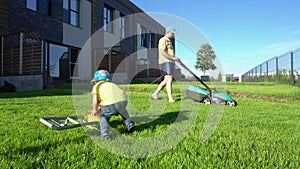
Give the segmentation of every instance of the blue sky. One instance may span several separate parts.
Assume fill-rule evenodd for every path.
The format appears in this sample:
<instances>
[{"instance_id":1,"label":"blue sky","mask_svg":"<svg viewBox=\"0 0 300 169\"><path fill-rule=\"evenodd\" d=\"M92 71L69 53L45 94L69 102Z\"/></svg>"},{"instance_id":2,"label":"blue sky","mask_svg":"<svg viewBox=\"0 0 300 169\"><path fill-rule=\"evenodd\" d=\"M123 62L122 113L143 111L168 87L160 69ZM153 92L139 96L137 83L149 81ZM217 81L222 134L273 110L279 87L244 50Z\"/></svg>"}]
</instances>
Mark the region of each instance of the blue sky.
<instances>
[{"instance_id":1,"label":"blue sky","mask_svg":"<svg viewBox=\"0 0 300 169\"><path fill-rule=\"evenodd\" d=\"M265 61L275 56L278 56L288 51L300 48L300 0L250 0L246 1L230 0L188 0L184 1L180 0L130 0L146 13L156 12L169 14L179 17L196 26L207 38L212 45L222 66L224 73L230 73L239 74L244 73ZM179 57L180 52L178 47L176 51ZM183 61L187 58L182 57Z\"/></svg>"}]
</instances>

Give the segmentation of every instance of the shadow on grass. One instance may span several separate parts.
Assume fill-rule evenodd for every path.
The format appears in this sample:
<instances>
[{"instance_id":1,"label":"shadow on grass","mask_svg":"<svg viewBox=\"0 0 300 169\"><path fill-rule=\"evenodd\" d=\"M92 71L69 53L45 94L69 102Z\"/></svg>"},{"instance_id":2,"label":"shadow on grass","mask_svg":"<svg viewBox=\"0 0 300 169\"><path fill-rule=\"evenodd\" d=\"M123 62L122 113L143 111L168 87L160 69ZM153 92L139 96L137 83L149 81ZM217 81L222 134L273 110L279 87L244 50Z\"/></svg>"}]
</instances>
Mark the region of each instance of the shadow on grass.
<instances>
[{"instance_id":1,"label":"shadow on grass","mask_svg":"<svg viewBox=\"0 0 300 169\"><path fill-rule=\"evenodd\" d=\"M25 91L9 93L0 93L0 98L4 99L7 98L27 98L32 97L49 96L61 96L76 95L80 95L91 91L87 91L88 88L84 88L81 90L77 89L75 93L72 89L72 85L68 84L69 85L63 85L56 88L40 90L30 91ZM84 90L85 89L87 90Z\"/></svg>"},{"instance_id":2,"label":"shadow on grass","mask_svg":"<svg viewBox=\"0 0 300 169\"><path fill-rule=\"evenodd\" d=\"M188 113L188 111L183 111L180 119L177 119L178 116L180 112L178 111L174 112L169 112L161 115L156 119L148 123L142 123L137 125L135 129L135 131L143 131L143 130L151 128L151 129L155 129L156 126L165 125L169 125L176 122L181 122L188 119L187 116L184 115L184 113Z\"/></svg>"},{"instance_id":3,"label":"shadow on grass","mask_svg":"<svg viewBox=\"0 0 300 169\"><path fill-rule=\"evenodd\" d=\"M57 148L58 145L67 144L65 143L70 143L70 141L63 140L59 141L59 140L54 141L50 140L46 142L42 142L44 143L40 145L28 146L26 146L14 149L9 152L8 152L7 156L11 155L12 154L37 154L42 151L48 152L49 151L54 148ZM75 138L72 138L71 141L72 145L74 143L84 143L86 136L84 136L86 135Z\"/></svg>"},{"instance_id":4,"label":"shadow on grass","mask_svg":"<svg viewBox=\"0 0 300 169\"><path fill-rule=\"evenodd\" d=\"M27 98L32 97L49 96L59 96L68 95L72 95L72 90L70 89L44 89L46 90L30 91L26 91L11 93L2 93L0 94L0 98L4 99L7 98Z\"/></svg>"},{"instance_id":5,"label":"shadow on grass","mask_svg":"<svg viewBox=\"0 0 300 169\"><path fill-rule=\"evenodd\" d=\"M157 118L155 120L151 121L150 120L148 116L138 117L133 118L133 120L137 119L138 118L139 123L136 123L135 131L139 132L147 129L154 129L157 127L155 126L165 125L169 125L176 122L181 122L188 119L184 114L190 112L188 111L182 111L181 113L180 119L177 119L178 116L180 112L178 111L174 112L169 112L161 115ZM115 120L111 120L110 123L111 127L116 128L120 128L117 126L122 125L125 127L123 122L121 119L117 119ZM145 122L150 121L149 123L147 123Z\"/></svg>"}]
</instances>

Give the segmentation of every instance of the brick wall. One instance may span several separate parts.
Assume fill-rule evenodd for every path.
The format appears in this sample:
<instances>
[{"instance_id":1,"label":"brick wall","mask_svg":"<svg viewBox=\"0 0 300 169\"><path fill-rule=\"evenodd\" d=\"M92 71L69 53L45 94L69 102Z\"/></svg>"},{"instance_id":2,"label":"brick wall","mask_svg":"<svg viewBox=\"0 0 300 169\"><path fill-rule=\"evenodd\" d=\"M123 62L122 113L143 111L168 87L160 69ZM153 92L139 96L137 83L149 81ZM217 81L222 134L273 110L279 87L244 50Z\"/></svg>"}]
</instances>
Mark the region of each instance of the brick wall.
<instances>
[{"instance_id":1,"label":"brick wall","mask_svg":"<svg viewBox=\"0 0 300 169\"><path fill-rule=\"evenodd\" d=\"M0 35L2 35L7 34L8 30L8 0L1 0L0 3L1 4L0 7Z\"/></svg>"},{"instance_id":2,"label":"brick wall","mask_svg":"<svg viewBox=\"0 0 300 169\"><path fill-rule=\"evenodd\" d=\"M61 43L63 39L63 22L62 15L63 17L62 8L62 0L52 0L51 11L51 16L45 15L32 10L26 8L26 0L13 0L9 1L9 8L8 12L10 17L9 20L9 34L17 34L21 32L30 32L34 31L39 33L47 37L47 40L56 42Z\"/></svg>"}]
</instances>

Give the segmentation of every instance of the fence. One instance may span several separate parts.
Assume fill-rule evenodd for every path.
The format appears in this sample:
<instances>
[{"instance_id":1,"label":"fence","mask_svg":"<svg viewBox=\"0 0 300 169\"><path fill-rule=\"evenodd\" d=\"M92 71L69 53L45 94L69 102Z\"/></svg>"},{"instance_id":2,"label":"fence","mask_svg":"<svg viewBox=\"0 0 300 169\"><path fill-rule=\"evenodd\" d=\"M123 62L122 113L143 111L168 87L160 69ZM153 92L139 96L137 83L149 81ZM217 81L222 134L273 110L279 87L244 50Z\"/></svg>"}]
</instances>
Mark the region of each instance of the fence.
<instances>
[{"instance_id":1,"label":"fence","mask_svg":"<svg viewBox=\"0 0 300 169\"><path fill-rule=\"evenodd\" d=\"M0 49L0 85L2 86L3 82L6 81L14 85L17 91L36 90L40 90L44 88L45 81L44 76L44 41L44 37L34 32L28 32L12 35L5 35L1 36Z\"/></svg>"},{"instance_id":2,"label":"fence","mask_svg":"<svg viewBox=\"0 0 300 169\"><path fill-rule=\"evenodd\" d=\"M41 36L34 32L29 32L27 33L22 33L14 35L2 36L1 39L0 68L0 76L28 75L42 74L43 70L43 64L42 51L43 49Z\"/></svg>"},{"instance_id":3,"label":"fence","mask_svg":"<svg viewBox=\"0 0 300 169\"><path fill-rule=\"evenodd\" d=\"M293 51L287 52L277 57L274 57L267 61L255 67L249 71L242 75L242 81L247 82L277 82L285 84L297 85L300 86L300 48L297 49Z\"/></svg>"}]
</instances>

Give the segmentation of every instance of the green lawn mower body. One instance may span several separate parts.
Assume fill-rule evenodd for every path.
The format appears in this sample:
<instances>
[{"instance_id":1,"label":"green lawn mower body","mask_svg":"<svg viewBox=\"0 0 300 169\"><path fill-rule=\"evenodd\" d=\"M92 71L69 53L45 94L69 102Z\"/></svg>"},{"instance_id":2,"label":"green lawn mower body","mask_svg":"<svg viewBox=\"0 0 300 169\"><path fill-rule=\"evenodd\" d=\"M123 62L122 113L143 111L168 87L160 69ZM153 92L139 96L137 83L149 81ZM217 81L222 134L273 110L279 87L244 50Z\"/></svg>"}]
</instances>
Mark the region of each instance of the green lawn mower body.
<instances>
[{"instance_id":1,"label":"green lawn mower body","mask_svg":"<svg viewBox=\"0 0 300 169\"><path fill-rule=\"evenodd\" d=\"M231 106L236 106L237 104L235 100L229 95L226 93L222 93L224 92L217 93L211 92L204 88L201 88L197 86L191 85L189 85L189 86L186 93L186 97L192 99L192 100L201 102L205 104L221 104Z\"/></svg>"},{"instance_id":2,"label":"green lawn mower body","mask_svg":"<svg viewBox=\"0 0 300 169\"><path fill-rule=\"evenodd\" d=\"M180 60L180 65L196 78L205 88L201 88L197 86L189 85L188 90L187 88L186 98L188 98L201 102L205 104L221 104L231 106L236 106L237 104L235 100L233 100L231 96L230 96L226 93L212 92L212 89L205 83L196 75L185 65Z\"/></svg>"}]
</instances>

